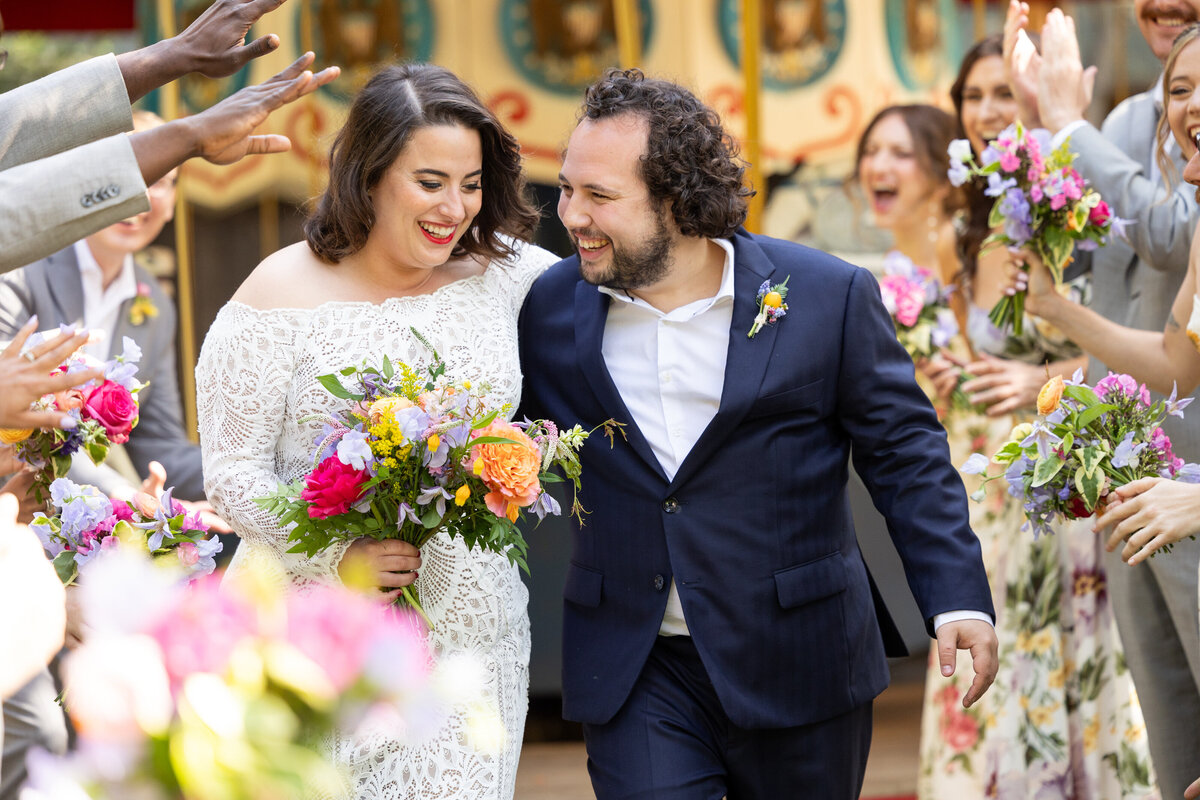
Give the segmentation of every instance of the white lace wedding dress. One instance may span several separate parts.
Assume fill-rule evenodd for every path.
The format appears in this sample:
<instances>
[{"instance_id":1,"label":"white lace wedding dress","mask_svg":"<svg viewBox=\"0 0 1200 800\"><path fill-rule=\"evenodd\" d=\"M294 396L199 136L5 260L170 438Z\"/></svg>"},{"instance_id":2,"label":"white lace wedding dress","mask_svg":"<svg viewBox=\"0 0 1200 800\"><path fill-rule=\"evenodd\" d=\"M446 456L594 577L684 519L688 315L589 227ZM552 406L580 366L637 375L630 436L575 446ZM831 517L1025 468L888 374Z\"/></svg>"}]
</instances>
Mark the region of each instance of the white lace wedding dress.
<instances>
[{"instance_id":1,"label":"white lace wedding dress","mask_svg":"<svg viewBox=\"0 0 1200 800\"><path fill-rule=\"evenodd\" d=\"M428 353L409 330L414 326L439 351L452 377L492 384L492 403L518 405L521 389L516 320L530 284L557 256L524 244L517 258L491 264L483 274L454 282L427 295L391 298L379 305L363 302L330 302L313 309L256 309L232 300L220 311L205 340L196 371L199 423L207 497L242 539L228 571L232 574L254 562L278 578L300 586L338 581L336 569L347 545L335 546L314 558L288 553L287 531L253 502L309 471L321 422L299 422L308 415L334 412L344 405L321 386L316 377L366 359L375 364L384 355L412 363L428 359ZM333 757L348 768L355 784L353 797L374 800L405 798L511 799L526 714L530 641L526 588L505 556L468 549L442 532L424 547L417 588L420 601L435 627L429 641L438 658L466 653L475 662L483 683L479 697L500 715L505 735L496 749L481 748L469 734L469 709L457 705L436 735L413 746L382 735L336 744Z\"/></svg>"}]
</instances>

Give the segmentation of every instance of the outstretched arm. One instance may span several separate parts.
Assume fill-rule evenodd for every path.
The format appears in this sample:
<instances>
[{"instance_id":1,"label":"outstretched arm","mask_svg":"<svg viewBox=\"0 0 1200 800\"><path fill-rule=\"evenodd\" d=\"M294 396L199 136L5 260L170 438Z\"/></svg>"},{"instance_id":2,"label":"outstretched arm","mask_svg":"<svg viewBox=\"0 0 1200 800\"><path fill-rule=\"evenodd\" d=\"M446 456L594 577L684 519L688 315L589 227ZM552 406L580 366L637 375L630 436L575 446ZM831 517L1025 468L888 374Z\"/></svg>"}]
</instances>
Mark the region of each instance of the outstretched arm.
<instances>
[{"instance_id":1,"label":"outstretched arm","mask_svg":"<svg viewBox=\"0 0 1200 800\"><path fill-rule=\"evenodd\" d=\"M1191 315L1196 286L1197 262L1200 258L1200 241L1193 239L1189 267L1162 332L1143 331L1122 326L1103 317L1094 311L1064 298L1054 290L1053 282L1045 266L1031 253L1021 254L1028 272L1013 277L1019 287L1027 281L1026 309L1056 326L1067 336L1113 371L1126 373L1158 392L1168 395L1177 385L1179 394L1188 395L1200 384L1200 353L1188 337L1185 327Z\"/></svg>"}]
</instances>

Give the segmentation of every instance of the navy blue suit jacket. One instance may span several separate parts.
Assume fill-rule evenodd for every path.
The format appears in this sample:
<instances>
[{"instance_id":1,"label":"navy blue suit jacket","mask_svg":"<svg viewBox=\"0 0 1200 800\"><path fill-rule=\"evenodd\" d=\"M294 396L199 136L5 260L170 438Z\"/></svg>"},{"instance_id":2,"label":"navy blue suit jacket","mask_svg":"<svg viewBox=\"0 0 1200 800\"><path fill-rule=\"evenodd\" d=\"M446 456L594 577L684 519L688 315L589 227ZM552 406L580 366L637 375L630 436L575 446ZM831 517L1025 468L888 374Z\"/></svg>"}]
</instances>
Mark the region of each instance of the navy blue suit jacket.
<instances>
[{"instance_id":1,"label":"navy blue suit jacket","mask_svg":"<svg viewBox=\"0 0 1200 800\"><path fill-rule=\"evenodd\" d=\"M575 256L554 266L533 285L522 312L520 334L524 380L523 413L589 428L611 417L626 424L627 439L610 444L597 434L582 451L584 524L574 526L574 548L565 584L563 689L565 718L602 725L622 707L655 640L674 578L691 634L729 719L745 728L789 727L828 719L872 699L888 685L884 635L896 631L875 590L858 548L846 494L850 457L885 519L924 617L963 608L994 614L977 539L968 526L967 499L935 412L915 381L912 360L899 345L872 274L819 251L739 231L735 236L735 300L720 409L669 482L607 373L601 349L609 299L580 278ZM746 335L758 310L756 294L763 280L780 283L789 275L788 314L750 339Z\"/></svg>"}]
</instances>

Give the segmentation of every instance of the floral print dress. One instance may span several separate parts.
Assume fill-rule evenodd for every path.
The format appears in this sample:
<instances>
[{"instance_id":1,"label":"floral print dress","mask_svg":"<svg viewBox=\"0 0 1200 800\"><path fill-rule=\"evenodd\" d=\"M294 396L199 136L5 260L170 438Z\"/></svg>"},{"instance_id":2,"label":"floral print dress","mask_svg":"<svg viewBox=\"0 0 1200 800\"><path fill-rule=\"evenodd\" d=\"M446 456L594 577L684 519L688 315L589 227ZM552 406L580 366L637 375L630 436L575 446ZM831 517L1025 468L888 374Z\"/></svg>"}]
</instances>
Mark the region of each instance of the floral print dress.
<instances>
[{"instance_id":1,"label":"floral print dress","mask_svg":"<svg viewBox=\"0 0 1200 800\"><path fill-rule=\"evenodd\" d=\"M1054 535L1035 538L1024 521L1020 501L1008 494L1004 480L989 483L982 503L971 503L971 524L980 540L996 607L1000 665L995 683L970 710L961 703L973 676L970 654L961 651L953 678L940 675L936 648L931 649L922 722L918 795L923 800L1002 798L1041 800L1137 800L1158 798L1142 717L1108 601L1100 535L1092 532L1090 518L1062 525ZM1045 322L1029 317L1021 337L1006 336L989 322L986 310L970 307L967 331L976 351L1032 363L1076 357L1081 351ZM943 416L955 464L961 464L973 453L993 454L1006 440L1016 420L1013 416L991 417L962 408L946 410ZM977 478L968 475L968 492L977 489Z\"/></svg>"}]
</instances>

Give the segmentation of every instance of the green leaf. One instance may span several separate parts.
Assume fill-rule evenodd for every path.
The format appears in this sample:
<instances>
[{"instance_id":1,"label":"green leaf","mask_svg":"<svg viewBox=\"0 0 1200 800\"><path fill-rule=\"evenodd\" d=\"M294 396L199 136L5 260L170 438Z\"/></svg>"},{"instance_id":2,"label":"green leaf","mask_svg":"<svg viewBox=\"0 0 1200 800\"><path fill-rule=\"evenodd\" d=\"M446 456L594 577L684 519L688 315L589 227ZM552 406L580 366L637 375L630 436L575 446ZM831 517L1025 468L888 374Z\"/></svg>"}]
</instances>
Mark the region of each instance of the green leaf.
<instances>
[{"instance_id":1,"label":"green leaf","mask_svg":"<svg viewBox=\"0 0 1200 800\"><path fill-rule=\"evenodd\" d=\"M471 446L482 444L502 443L517 444L515 440L506 437L494 436L481 436L470 440Z\"/></svg>"},{"instance_id":2,"label":"green leaf","mask_svg":"<svg viewBox=\"0 0 1200 800\"><path fill-rule=\"evenodd\" d=\"M93 464L100 464L104 462L107 456L109 448L103 444L96 442L87 442L87 453Z\"/></svg>"},{"instance_id":3,"label":"green leaf","mask_svg":"<svg viewBox=\"0 0 1200 800\"><path fill-rule=\"evenodd\" d=\"M390 381L394 375L394 368L392 363L386 354L383 357L382 374L385 379Z\"/></svg>"},{"instance_id":4,"label":"green leaf","mask_svg":"<svg viewBox=\"0 0 1200 800\"><path fill-rule=\"evenodd\" d=\"M1069 386L1065 387L1063 394L1067 397L1078 402L1085 407L1089 407L1101 404L1100 399L1090 387L1080 385L1078 386Z\"/></svg>"},{"instance_id":5,"label":"green leaf","mask_svg":"<svg viewBox=\"0 0 1200 800\"><path fill-rule=\"evenodd\" d=\"M1081 463L1081 469L1090 477L1095 475L1099 470L1102 462L1105 456L1105 452L1100 447L1086 447L1079 448L1075 451Z\"/></svg>"},{"instance_id":6,"label":"green leaf","mask_svg":"<svg viewBox=\"0 0 1200 800\"><path fill-rule=\"evenodd\" d=\"M334 396L341 399L362 399L356 397L343 386L336 376L332 375L323 375L318 377L318 381Z\"/></svg>"},{"instance_id":7,"label":"green leaf","mask_svg":"<svg viewBox=\"0 0 1200 800\"><path fill-rule=\"evenodd\" d=\"M61 477L67 474L71 465L71 457L56 454L51 457L51 461L53 472L55 478Z\"/></svg>"},{"instance_id":8,"label":"green leaf","mask_svg":"<svg viewBox=\"0 0 1200 800\"><path fill-rule=\"evenodd\" d=\"M472 423L471 430L478 430L488 426L496 417L499 413L499 409L496 409Z\"/></svg>"},{"instance_id":9,"label":"green leaf","mask_svg":"<svg viewBox=\"0 0 1200 800\"><path fill-rule=\"evenodd\" d=\"M1035 488L1045 484L1055 477L1064 464L1064 461L1056 455L1052 454L1046 458L1038 460L1035 466L1033 480L1031 486Z\"/></svg>"},{"instance_id":10,"label":"green leaf","mask_svg":"<svg viewBox=\"0 0 1200 800\"><path fill-rule=\"evenodd\" d=\"M78 572L78 566L74 558L74 552L68 551L63 551L56 556L53 560L53 564L56 572L61 581L65 585L70 585L74 580Z\"/></svg>"},{"instance_id":11,"label":"green leaf","mask_svg":"<svg viewBox=\"0 0 1200 800\"><path fill-rule=\"evenodd\" d=\"M1087 473L1082 465L1075 473L1075 483L1078 490L1083 497L1088 511L1094 510L1099 498L1104 476L1102 471L1097 471L1091 474Z\"/></svg>"},{"instance_id":12,"label":"green leaf","mask_svg":"<svg viewBox=\"0 0 1200 800\"><path fill-rule=\"evenodd\" d=\"M1101 404L1090 407L1081 412L1077 419L1077 426L1080 428L1085 428L1103 414L1116 408L1114 405L1101 403Z\"/></svg>"},{"instance_id":13,"label":"green leaf","mask_svg":"<svg viewBox=\"0 0 1200 800\"><path fill-rule=\"evenodd\" d=\"M430 508L422 515L421 520L422 525L427 529L431 530L439 526L442 520L442 519L438 514L436 508Z\"/></svg>"},{"instance_id":14,"label":"green leaf","mask_svg":"<svg viewBox=\"0 0 1200 800\"><path fill-rule=\"evenodd\" d=\"M1074 245L1074 240L1069 231L1056 227L1047 227L1043 232L1043 236L1038 248L1048 268L1054 277L1056 284L1061 283L1063 270L1071 256Z\"/></svg>"},{"instance_id":15,"label":"green leaf","mask_svg":"<svg viewBox=\"0 0 1200 800\"><path fill-rule=\"evenodd\" d=\"M1059 448L1065 453L1070 451L1074 441L1074 437L1073 432L1069 431L1063 435Z\"/></svg>"}]
</instances>

